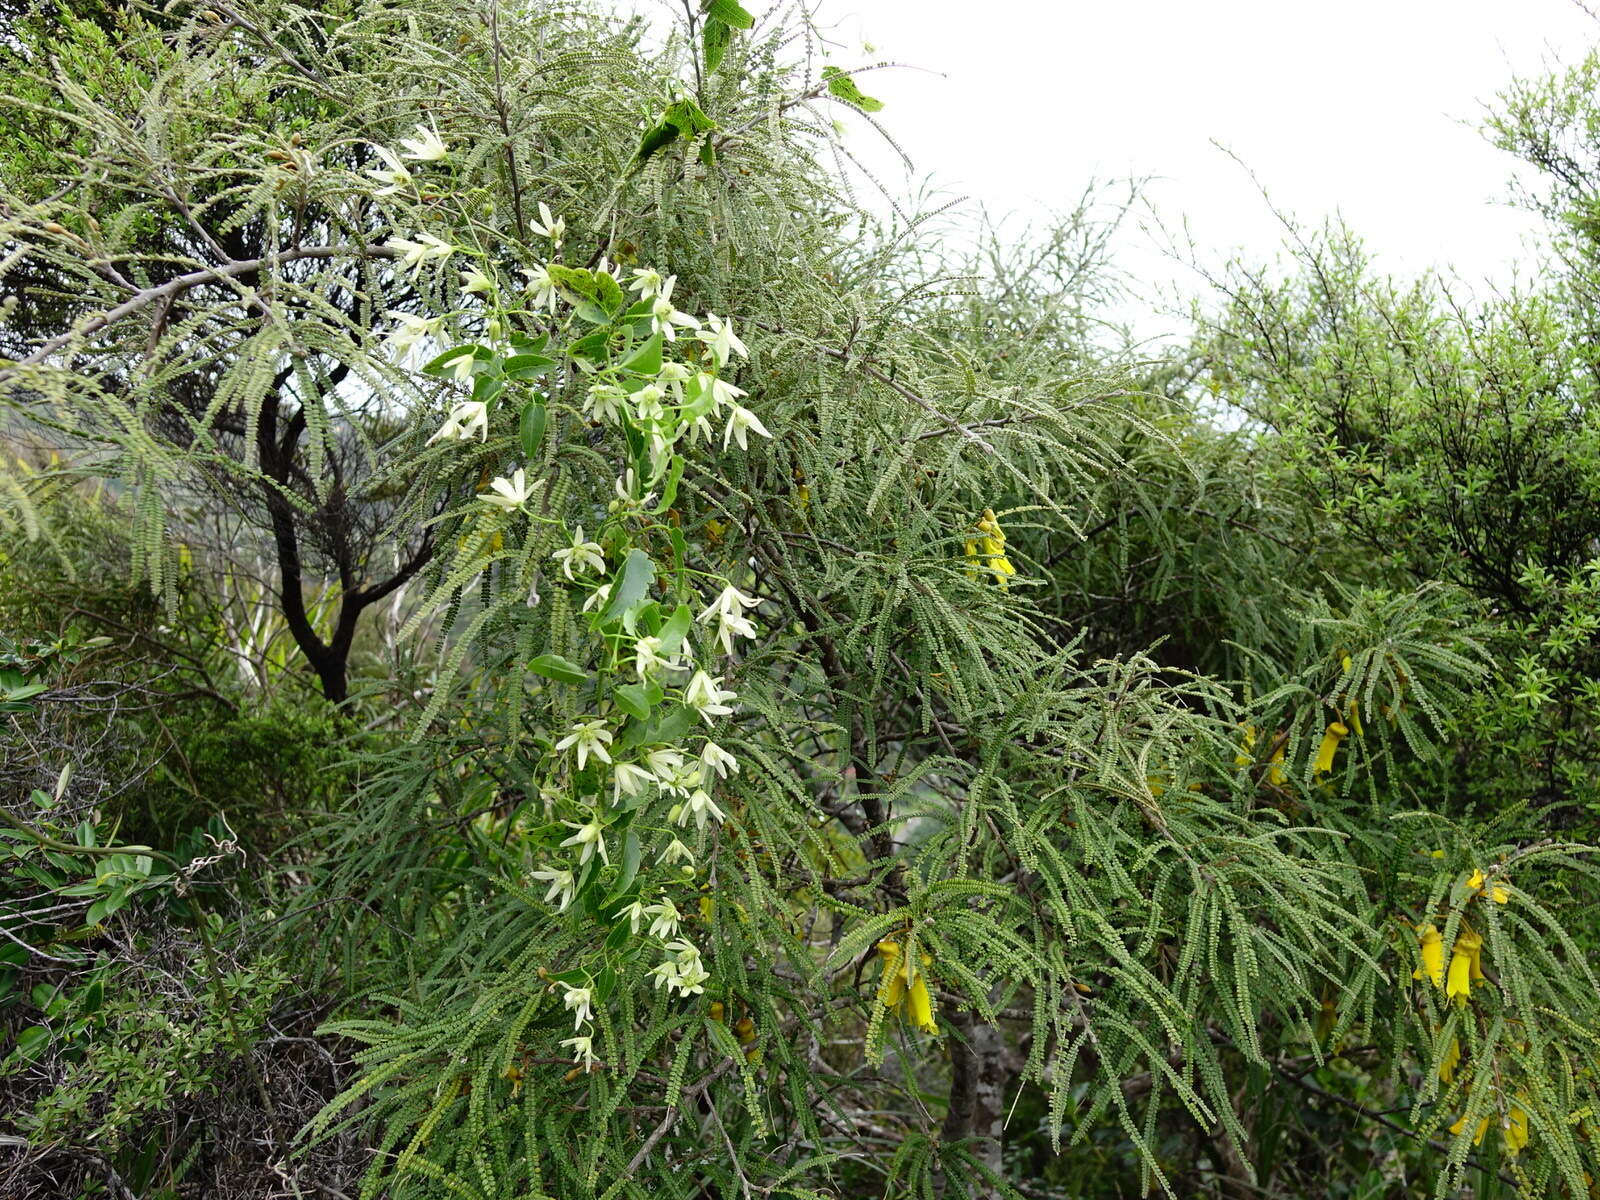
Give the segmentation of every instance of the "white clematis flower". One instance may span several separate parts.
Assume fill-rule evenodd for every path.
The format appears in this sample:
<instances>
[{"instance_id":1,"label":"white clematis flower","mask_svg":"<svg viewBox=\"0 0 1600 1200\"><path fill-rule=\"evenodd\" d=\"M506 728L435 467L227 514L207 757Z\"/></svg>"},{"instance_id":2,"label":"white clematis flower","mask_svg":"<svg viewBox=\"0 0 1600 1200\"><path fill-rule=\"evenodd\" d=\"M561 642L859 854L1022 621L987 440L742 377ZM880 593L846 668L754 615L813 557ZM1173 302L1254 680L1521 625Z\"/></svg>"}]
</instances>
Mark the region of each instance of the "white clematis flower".
<instances>
[{"instance_id":1,"label":"white clematis flower","mask_svg":"<svg viewBox=\"0 0 1600 1200\"><path fill-rule=\"evenodd\" d=\"M561 847L574 846L580 847L579 866L586 864L597 852L602 862L609 866L609 858L603 835L604 827L596 817L583 824L567 821L561 822L576 831L561 843ZM604 753L603 748L596 751L597 757L601 757Z\"/></svg>"},{"instance_id":2,"label":"white clematis flower","mask_svg":"<svg viewBox=\"0 0 1600 1200\"><path fill-rule=\"evenodd\" d=\"M553 309L557 298L557 285L549 273L548 265L539 265L531 268L524 268L523 273L528 282L527 286L532 294L531 301L535 308L540 310Z\"/></svg>"},{"instance_id":3,"label":"white clematis flower","mask_svg":"<svg viewBox=\"0 0 1600 1200\"><path fill-rule=\"evenodd\" d=\"M430 445L442 440L471 440L474 436L480 441L485 441L487 432L487 403L477 401L464 401L452 408L444 423L428 440L426 444Z\"/></svg>"},{"instance_id":4,"label":"white clematis flower","mask_svg":"<svg viewBox=\"0 0 1600 1200\"><path fill-rule=\"evenodd\" d=\"M580 525L575 527L571 546L553 551L551 557L560 563L568 581L574 581L573 569L575 565L581 569L587 567L597 573L605 571L605 563L602 549L597 543L583 540L583 529Z\"/></svg>"},{"instance_id":5,"label":"white clematis flower","mask_svg":"<svg viewBox=\"0 0 1600 1200\"><path fill-rule=\"evenodd\" d=\"M659 637L647 635L637 639L635 645L635 663L638 676L641 682L658 671L673 671L681 669L682 663L678 654L665 655L661 653L662 642Z\"/></svg>"},{"instance_id":6,"label":"white clematis flower","mask_svg":"<svg viewBox=\"0 0 1600 1200\"><path fill-rule=\"evenodd\" d=\"M551 242L559 245L563 239L566 227L564 219L553 217L547 204L541 201L539 205L540 221L528 221L529 228L539 236L548 238Z\"/></svg>"},{"instance_id":7,"label":"white clematis flower","mask_svg":"<svg viewBox=\"0 0 1600 1200\"><path fill-rule=\"evenodd\" d=\"M592 1013L593 994L591 989L586 987L577 987L558 980L557 983L566 990L562 1002L567 1009L575 1014L574 1030L579 1029L584 1021L588 1020Z\"/></svg>"},{"instance_id":8,"label":"white clematis flower","mask_svg":"<svg viewBox=\"0 0 1600 1200\"><path fill-rule=\"evenodd\" d=\"M397 356L403 359L421 342L429 338L436 337L442 332L443 318L424 318L417 315L390 309L385 315L397 321L396 328L385 337L385 345L393 349Z\"/></svg>"},{"instance_id":9,"label":"white clematis flower","mask_svg":"<svg viewBox=\"0 0 1600 1200\"><path fill-rule=\"evenodd\" d=\"M649 931L651 936L666 939L673 937L677 931L682 915L670 899L663 895L657 903L647 907L643 912L653 918Z\"/></svg>"},{"instance_id":10,"label":"white clematis flower","mask_svg":"<svg viewBox=\"0 0 1600 1200\"><path fill-rule=\"evenodd\" d=\"M725 819L725 814L716 804L714 800L704 788L696 788L679 808L676 824L683 826L692 815L696 822L697 829L703 830L709 818L715 818L719 823Z\"/></svg>"},{"instance_id":11,"label":"white clematis flower","mask_svg":"<svg viewBox=\"0 0 1600 1200\"><path fill-rule=\"evenodd\" d=\"M684 702L696 711L709 724L714 723L714 718L731 714L732 710L723 702L737 698L737 692L721 689L718 680L698 670L684 692Z\"/></svg>"},{"instance_id":12,"label":"white clematis flower","mask_svg":"<svg viewBox=\"0 0 1600 1200\"><path fill-rule=\"evenodd\" d=\"M717 361L719 368L726 366L732 352L736 352L742 357L748 357L748 350L735 333L731 319L727 320L718 317L713 313L708 313L705 322L706 328L692 335L706 344Z\"/></svg>"},{"instance_id":13,"label":"white clematis flower","mask_svg":"<svg viewBox=\"0 0 1600 1200\"><path fill-rule=\"evenodd\" d=\"M702 780L709 782L714 774L725 779L730 772L737 774L740 767L736 758L713 741L707 740L702 749L700 757L700 772Z\"/></svg>"},{"instance_id":14,"label":"white clematis flower","mask_svg":"<svg viewBox=\"0 0 1600 1200\"><path fill-rule=\"evenodd\" d=\"M409 187L413 181L409 171L397 156L386 147L373 145L373 149L383 161L384 165L368 168L365 173L383 186L375 190L373 194L378 197L393 195Z\"/></svg>"},{"instance_id":15,"label":"white clematis flower","mask_svg":"<svg viewBox=\"0 0 1600 1200\"><path fill-rule=\"evenodd\" d=\"M415 240L404 238L391 238L385 245L401 251L401 269L410 271L412 279L417 278L423 268L431 263L443 263L457 251L455 246L431 234L420 233Z\"/></svg>"},{"instance_id":16,"label":"white clematis flower","mask_svg":"<svg viewBox=\"0 0 1600 1200\"><path fill-rule=\"evenodd\" d=\"M613 791L613 803L620 805L623 799L637 795L644 789L654 784L655 778L648 770L631 763L614 763L612 783Z\"/></svg>"},{"instance_id":17,"label":"white clematis flower","mask_svg":"<svg viewBox=\"0 0 1600 1200\"><path fill-rule=\"evenodd\" d=\"M400 144L406 151L406 158L414 161L425 162L436 162L444 160L448 154L448 146L432 126L419 123L415 126L415 136L408 139L401 139Z\"/></svg>"},{"instance_id":18,"label":"white clematis flower","mask_svg":"<svg viewBox=\"0 0 1600 1200\"><path fill-rule=\"evenodd\" d=\"M478 498L483 502L508 510L518 509L530 498L534 490L540 486L543 481L537 480L530 486L526 481L526 474L524 468L517 468L509 479L500 477L493 480L490 485L493 495L485 494Z\"/></svg>"},{"instance_id":19,"label":"white clematis flower","mask_svg":"<svg viewBox=\"0 0 1600 1200\"><path fill-rule=\"evenodd\" d=\"M555 748L557 754L573 747L576 752L578 769L582 771L590 754L598 760L607 763L612 761L607 748L613 739L612 733L606 729L604 721L599 718L574 725L567 736L557 742Z\"/></svg>"},{"instance_id":20,"label":"white clematis flower","mask_svg":"<svg viewBox=\"0 0 1600 1200\"><path fill-rule=\"evenodd\" d=\"M574 1062L584 1068L586 1072L590 1071L599 1061L593 1052L591 1035L581 1035L565 1039L559 1043L564 1046L572 1047L574 1051Z\"/></svg>"},{"instance_id":21,"label":"white clematis flower","mask_svg":"<svg viewBox=\"0 0 1600 1200\"><path fill-rule=\"evenodd\" d=\"M736 441L742 450L748 450L746 435L748 431L770 439L772 435L753 411L733 404L724 435L724 449L728 448L730 441Z\"/></svg>"},{"instance_id":22,"label":"white clematis flower","mask_svg":"<svg viewBox=\"0 0 1600 1200\"><path fill-rule=\"evenodd\" d=\"M546 904L559 899L558 911L564 911L575 896L575 878L573 872L561 868L553 870L538 870L530 873L531 878L540 882L549 882L550 886L544 898Z\"/></svg>"},{"instance_id":23,"label":"white clematis flower","mask_svg":"<svg viewBox=\"0 0 1600 1200\"><path fill-rule=\"evenodd\" d=\"M656 270L651 268L638 268L633 271L632 280L629 286L630 290L637 292L641 299L651 299L659 294L665 282L662 275Z\"/></svg>"}]
</instances>

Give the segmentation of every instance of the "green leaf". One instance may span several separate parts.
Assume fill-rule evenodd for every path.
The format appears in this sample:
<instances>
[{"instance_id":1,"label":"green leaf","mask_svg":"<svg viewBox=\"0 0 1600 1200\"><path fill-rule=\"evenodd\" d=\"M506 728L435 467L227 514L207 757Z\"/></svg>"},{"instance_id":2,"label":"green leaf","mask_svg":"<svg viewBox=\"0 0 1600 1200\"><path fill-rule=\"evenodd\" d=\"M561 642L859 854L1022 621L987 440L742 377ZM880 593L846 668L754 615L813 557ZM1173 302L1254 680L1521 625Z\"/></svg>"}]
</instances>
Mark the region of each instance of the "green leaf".
<instances>
[{"instance_id":1,"label":"green leaf","mask_svg":"<svg viewBox=\"0 0 1600 1200\"><path fill-rule=\"evenodd\" d=\"M674 125L683 136L692 137L716 128L715 124L704 112L693 98L685 96L669 105L663 118Z\"/></svg>"},{"instance_id":2,"label":"green leaf","mask_svg":"<svg viewBox=\"0 0 1600 1200\"><path fill-rule=\"evenodd\" d=\"M710 20L720 21L734 28L745 30L752 28L754 24L754 17L735 0L705 0L702 10Z\"/></svg>"},{"instance_id":3,"label":"green leaf","mask_svg":"<svg viewBox=\"0 0 1600 1200\"><path fill-rule=\"evenodd\" d=\"M603 944L603 948L607 950L617 950L626 944L632 935L629 921L623 920L610 931Z\"/></svg>"},{"instance_id":4,"label":"green leaf","mask_svg":"<svg viewBox=\"0 0 1600 1200\"><path fill-rule=\"evenodd\" d=\"M608 272L593 272L596 283L598 304L606 313L608 318L622 308L625 298L619 282Z\"/></svg>"},{"instance_id":5,"label":"green leaf","mask_svg":"<svg viewBox=\"0 0 1600 1200\"><path fill-rule=\"evenodd\" d=\"M683 455L673 454L660 500L652 511L655 516L665 512L672 504L685 467L686 460Z\"/></svg>"},{"instance_id":6,"label":"green leaf","mask_svg":"<svg viewBox=\"0 0 1600 1200\"><path fill-rule=\"evenodd\" d=\"M25 1028L17 1035L14 1056L30 1060L43 1052L50 1038L50 1031L47 1027L35 1025Z\"/></svg>"},{"instance_id":7,"label":"green leaf","mask_svg":"<svg viewBox=\"0 0 1600 1200\"><path fill-rule=\"evenodd\" d=\"M828 91L836 98L852 105L865 112L877 112L883 110L883 102L862 93L852 77L836 66L825 66L822 71L822 78L827 81Z\"/></svg>"},{"instance_id":8,"label":"green leaf","mask_svg":"<svg viewBox=\"0 0 1600 1200\"><path fill-rule=\"evenodd\" d=\"M530 463L536 458L544 438L547 417L545 405L536 399L529 401L522 411L519 421L519 438L525 459Z\"/></svg>"},{"instance_id":9,"label":"green leaf","mask_svg":"<svg viewBox=\"0 0 1600 1200\"><path fill-rule=\"evenodd\" d=\"M641 720L648 718L651 706L644 688L637 684L630 684L615 688L611 697L619 709L631 716Z\"/></svg>"},{"instance_id":10,"label":"green leaf","mask_svg":"<svg viewBox=\"0 0 1600 1200\"><path fill-rule=\"evenodd\" d=\"M653 155L679 137L679 129L673 124L665 119L645 131L634 159L635 163L641 165Z\"/></svg>"},{"instance_id":11,"label":"green leaf","mask_svg":"<svg viewBox=\"0 0 1600 1200\"><path fill-rule=\"evenodd\" d=\"M657 716L645 735L645 740L640 744L675 744L696 728L696 715L694 710L680 704Z\"/></svg>"},{"instance_id":12,"label":"green leaf","mask_svg":"<svg viewBox=\"0 0 1600 1200\"><path fill-rule=\"evenodd\" d=\"M434 376L443 375L447 366L463 356L486 359L493 356L487 348L474 344L464 344L447 349L425 364L421 369L422 373ZM478 364L474 362L474 372L478 371Z\"/></svg>"},{"instance_id":13,"label":"green leaf","mask_svg":"<svg viewBox=\"0 0 1600 1200\"><path fill-rule=\"evenodd\" d=\"M644 599L655 578L655 564L649 555L635 548L630 551L612 587L608 601L598 620L598 624L605 624L630 612Z\"/></svg>"},{"instance_id":14,"label":"green leaf","mask_svg":"<svg viewBox=\"0 0 1600 1200\"><path fill-rule=\"evenodd\" d=\"M593 272L583 268L575 268L553 263L546 268L550 276L571 302L579 300L597 301L599 297L599 286Z\"/></svg>"},{"instance_id":15,"label":"green leaf","mask_svg":"<svg viewBox=\"0 0 1600 1200\"><path fill-rule=\"evenodd\" d=\"M641 844L638 834L630 829L625 838L619 874L608 899L607 903L614 901L626 893L637 876L641 859Z\"/></svg>"},{"instance_id":16,"label":"green leaf","mask_svg":"<svg viewBox=\"0 0 1600 1200\"><path fill-rule=\"evenodd\" d=\"M692 624L692 612L688 605L681 603L672 615L662 627L658 636L661 642L660 653L664 657L674 654L681 645Z\"/></svg>"},{"instance_id":17,"label":"green leaf","mask_svg":"<svg viewBox=\"0 0 1600 1200\"><path fill-rule=\"evenodd\" d=\"M515 355L505 360L502 367L503 373L507 378L524 381L533 379L545 373L554 363L553 359L534 353Z\"/></svg>"},{"instance_id":18,"label":"green leaf","mask_svg":"<svg viewBox=\"0 0 1600 1200\"><path fill-rule=\"evenodd\" d=\"M731 40L731 29L727 22L711 17L705 24L702 35L705 72L709 74L715 72L723 60L727 48Z\"/></svg>"},{"instance_id":19,"label":"green leaf","mask_svg":"<svg viewBox=\"0 0 1600 1200\"><path fill-rule=\"evenodd\" d=\"M663 339L660 333L654 335L629 354L619 365L622 369L653 378L660 373L662 366L662 355Z\"/></svg>"},{"instance_id":20,"label":"green leaf","mask_svg":"<svg viewBox=\"0 0 1600 1200\"><path fill-rule=\"evenodd\" d=\"M538 656L528 663L528 670L561 683L576 684L583 682L589 678L589 673L581 667L560 655L546 653Z\"/></svg>"},{"instance_id":21,"label":"green leaf","mask_svg":"<svg viewBox=\"0 0 1600 1200\"><path fill-rule=\"evenodd\" d=\"M610 335L607 330L601 328L571 343L568 347L568 352L571 356L597 362L603 362L608 356L608 346Z\"/></svg>"}]
</instances>

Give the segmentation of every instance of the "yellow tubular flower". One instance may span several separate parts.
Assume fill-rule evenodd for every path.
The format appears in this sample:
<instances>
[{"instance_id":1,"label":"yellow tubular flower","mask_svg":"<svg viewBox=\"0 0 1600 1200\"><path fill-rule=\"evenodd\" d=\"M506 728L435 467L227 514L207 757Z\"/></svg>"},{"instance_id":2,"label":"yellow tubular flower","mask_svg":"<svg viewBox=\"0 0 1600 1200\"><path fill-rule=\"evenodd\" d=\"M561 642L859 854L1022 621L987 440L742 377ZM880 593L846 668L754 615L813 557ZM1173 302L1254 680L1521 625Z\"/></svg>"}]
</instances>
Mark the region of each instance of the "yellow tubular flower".
<instances>
[{"instance_id":1,"label":"yellow tubular flower","mask_svg":"<svg viewBox=\"0 0 1600 1200\"><path fill-rule=\"evenodd\" d=\"M909 989L908 998L909 1018L916 1027L926 1033L937 1033L938 1029L933 1017L930 994L923 974L919 972Z\"/></svg>"},{"instance_id":2,"label":"yellow tubular flower","mask_svg":"<svg viewBox=\"0 0 1600 1200\"><path fill-rule=\"evenodd\" d=\"M1446 997L1455 999L1460 1006L1464 1006L1470 993L1473 960L1481 946L1481 938L1467 930L1462 930L1458 935L1453 949L1446 984Z\"/></svg>"},{"instance_id":3,"label":"yellow tubular flower","mask_svg":"<svg viewBox=\"0 0 1600 1200\"><path fill-rule=\"evenodd\" d=\"M1504 1140L1506 1149L1509 1154L1515 1155L1529 1143L1528 1114L1520 1101L1526 1101L1526 1094L1518 1092L1518 1103L1513 1103L1504 1132Z\"/></svg>"},{"instance_id":4,"label":"yellow tubular flower","mask_svg":"<svg viewBox=\"0 0 1600 1200\"><path fill-rule=\"evenodd\" d=\"M1486 1116L1480 1120L1473 1137L1473 1144L1476 1146L1481 1144L1489 1125L1489 1118ZM1465 1126L1466 1117L1462 1116L1451 1125L1449 1130L1452 1135L1459 1135Z\"/></svg>"},{"instance_id":5,"label":"yellow tubular flower","mask_svg":"<svg viewBox=\"0 0 1600 1200\"><path fill-rule=\"evenodd\" d=\"M1430 922L1416 927L1420 945L1421 966L1413 972L1413 979L1429 978L1436 986L1444 986L1444 966L1442 941L1440 932L1435 925Z\"/></svg>"},{"instance_id":6,"label":"yellow tubular flower","mask_svg":"<svg viewBox=\"0 0 1600 1200\"><path fill-rule=\"evenodd\" d=\"M1328 724L1313 767L1314 773L1325 774L1332 771L1334 759L1341 742L1349 733L1348 727L1338 720Z\"/></svg>"},{"instance_id":7,"label":"yellow tubular flower","mask_svg":"<svg viewBox=\"0 0 1600 1200\"><path fill-rule=\"evenodd\" d=\"M1438 1068L1441 1081L1447 1084L1451 1082L1456 1068L1459 1064L1461 1059L1461 1051L1459 1039L1453 1037L1451 1043Z\"/></svg>"},{"instance_id":8,"label":"yellow tubular flower","mask_svg":"<svg viewBox=\"0 0 1600 1200\"><path fill-rule=\"evenodd\" d=\"M987 570L1002 589L1008 588L1010 577L1017 573L1006 554L1006 538L992 509L986 508L974 527L981 536L965 541L965 552L967 560L974 565L969 567L967 572L970 577L978 578L980 567Z\"/></svg>"},{"instance_id":9,"label":"yellow tubular flower","mask_svg":"<svg viewBox=\"0 0 1600 1200\"><path fill-rule=\"evenodd\" d=\"M897 1008L903 1001L905 995L906 987L901 961L901 948L898 943L890 940L878 942L877 949L882 961L883 981L880 985L880 997L887 1008Z\"/></svg>"},{"instance_id":10,"label":"yellow tubular flower","mask_svg":"<svg viewBox=\"0 0 1600 1200\"><path fill-rule=\"evenodd\" d=\"M1269 766L1267 776L1268 783L1274 786L1283 786L1287 781L1287 776L1283 766L1285 759L1285 745L1280 744L1269 760Z\"/></svg>"},{"instance_id":11,"label":"yellow tubular flower","mask_svg":"<svg viewBox=\"0 0 1600 1200\"><path fill-rule=\"evenodd\" d=\"M1360 721L1358 701L1351 699L1349 706L1347 720L1351 730L1358 738L1365 735Z\"/></svg>"},{"instance_id":12,"label":"yellow tubular flower","mask_svg":"<svg viewBox=\"0 0 1600 1200\"><path fill-rule=\"evenodd\" d=\"M1466 882L1466 886L1475 893L1481 894L1484 888L1485 876L1481 870L1475 869ZM1491 893L1493 901L1503 905L1509 901L1509 893L1507 889L1497 882L1493 886Z\"/></svg>"},{"instance_id":13,"label":"yellow tubular flower","mask_svg":"<svg viewBox=\"0 0 1600 1200\"><path fill-rule=\"evenodd\" d=\"M1241 727L1242 733L1240 748L1234 759L1234 766L1239 767L1245 767L1251 765L1254 760L1252 752L1258 738L1258 732L1254 724L1246 724Z\"/></svg>"}]
</instances>

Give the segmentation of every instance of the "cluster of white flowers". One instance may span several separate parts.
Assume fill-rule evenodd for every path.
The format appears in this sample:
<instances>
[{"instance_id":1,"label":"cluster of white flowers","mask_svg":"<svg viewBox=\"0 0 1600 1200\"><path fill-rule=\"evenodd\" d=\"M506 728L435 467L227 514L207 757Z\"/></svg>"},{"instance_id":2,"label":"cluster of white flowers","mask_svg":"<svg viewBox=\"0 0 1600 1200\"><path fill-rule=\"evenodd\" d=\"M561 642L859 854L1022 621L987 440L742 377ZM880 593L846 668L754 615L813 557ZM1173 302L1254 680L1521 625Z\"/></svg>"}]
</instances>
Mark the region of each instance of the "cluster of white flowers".
<instances>
[{"instance_id":1,"label":"cluster of white flowers","mask_svg":"<svg viewBox=\"0 0 1600 1200\"><path fill-rule=\"evenodd\" d=\"M637 353L624 364L572 359L589 376L581 404L583 416L600 426L626 426L638 454L619 474L604 535L591 541L580 524L569 528L549 557L562 580L587 592L582 612L605 613L618 580L610 577L620 553L611 525L648 512L686 446L705 441L747 450L749 436L772 437L760 418L742 403L748 393L721 376L730 363L749 354L731 319L710 312L702 318L680 310L674 301L677 278L643 266L631 274L632 318L661 347L696 347L685 355ZM622 738L623 712L604 707L579 717L552 740L547 780L540 789L548 813L568 830L558 848L575 858L543 864L528 877L545 886L544 902L566 912L597 867L612 864L621 819L634 834L649 828L651 803L658 803L656 865L687 881L696 877L696 844L728 819L715 794L741 768L737 757L707 735L695 744L634 744ZM694 622L702 631L694 639L653 624L612 642L611 667L657 702L670 697L711 727L733 714L738 697L708 655L734 656L741 640L757 639L759 599L723 579ZM655 985L680 998L701 994L710 977L700 951L683 930L684 916L664 889L652 900L634 899L618 915L634 937L648 937L660 947L662 959L651 971ZM539 313L557 313L569 278L558 266L566 224L542 203L530 229L548 242L552 260L526 268L526 305ZM382 164L369 172L385 195L416 186L408 163L444 162L450 149L431 126L420 126L399 154L377 147ZM427 232L389 240L401 270L413 279L471 253ZM587 982L561 982L563 1004L574 1017L574 1036L562 1040L580 1067L597 1064L591 1018L598 997ZM529 463L494 477L477 500L508 515L522 512L544 492L545 480L529 477ZM489 408L484 400L454 403L428 443L488 440ZM388 342L399 356L443 337L443 320L394 311ZM496 278L474 265L458 273L464 298L486 297L491 338L502 329ZM464 383L473 379L481 350L447 357L439 373ZM595 271L609 289L619 275L602 259Z\"/></svg>"},{"instance_id":2,"label":"cluster of white flowers","mask_svg":"<svg viewBox=\"0 0 1600 1200\"><path fill-rule=\"evenodd\" d=\"M704 967L699 949L686 939L679 938L668 942L665 948L667 958L650 972L655 978L655 987L665 986L669 992L676 991L683 997L704 993L703 983L710 977Z\"/></svg>"}]
</instances>

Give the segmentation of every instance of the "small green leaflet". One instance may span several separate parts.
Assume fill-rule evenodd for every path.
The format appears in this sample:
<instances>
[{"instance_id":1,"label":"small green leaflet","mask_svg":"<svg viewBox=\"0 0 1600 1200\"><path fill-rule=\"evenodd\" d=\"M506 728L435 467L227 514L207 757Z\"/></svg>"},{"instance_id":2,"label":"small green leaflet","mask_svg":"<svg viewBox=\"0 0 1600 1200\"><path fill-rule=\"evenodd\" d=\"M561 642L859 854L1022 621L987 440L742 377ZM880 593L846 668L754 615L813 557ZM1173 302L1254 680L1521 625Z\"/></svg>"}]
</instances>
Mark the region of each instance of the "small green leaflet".
<instances>
[{"instance_id":1,"label":"small green leaflet","mask_svg":"<svg viewBox=\"0 0 1600 1200\"><path fill-rule=\"evenodd\" d=\"M581 667L560 655L546 653L538 656L528 663L528 669L534 673L556 681L571 684L578 684L589 678L589 674Z\"/></svg>"},{"instance_id":2,"label":"small green leaflet","mask_svg":"<svg viewBox=\"0 0 1600 1200\"><path fill-rule=\"evenodd\" d=\"M678 486L684 470L686 461L682 455L674 454L671 459L661 499L651 512L656 515L665 512L674 502Z\"/></svg>"},{"instance_id":3,"label":"small green leaflet","mask_svg":"<svg viewBox=\"0 0 1600 1200\"><path fill-rule=\"evenodd\" d=\"M643 600L655 578L655 564L647 554L637 549L631 549L613 585L608 602L599 619L600 625L623 616L632 610Z\"/></svg>"},{"instance_id":4,"label":"small green leaflet","mask_svg":"<svg viewBox=\"0 0 1600 1200\"><path fill-rule=\"evenodd\" d=\"M835 66L825 66L822 70L822 77L827 83L828 91L836 98L852 105L865 112L878 112L884 108L883 102L863 94L850 75Z\"/></svg>"}]
</instances>

